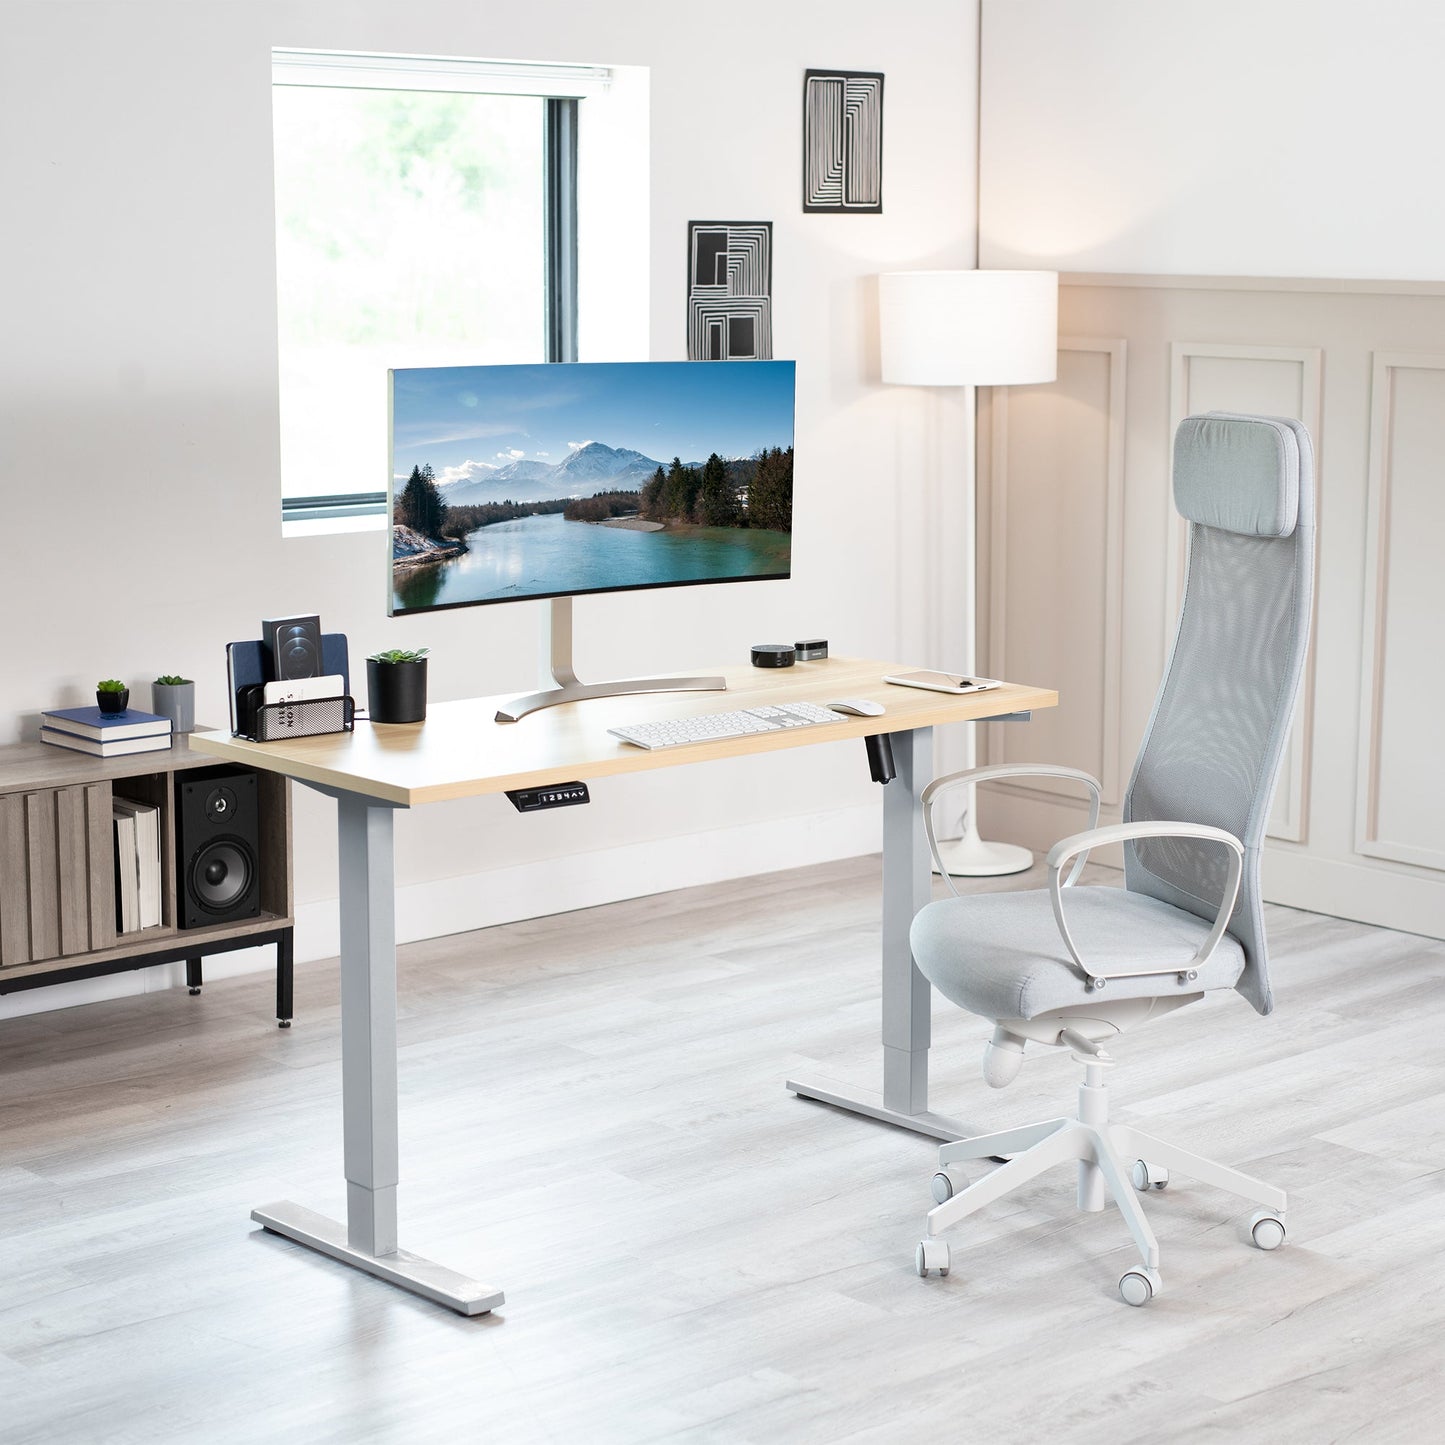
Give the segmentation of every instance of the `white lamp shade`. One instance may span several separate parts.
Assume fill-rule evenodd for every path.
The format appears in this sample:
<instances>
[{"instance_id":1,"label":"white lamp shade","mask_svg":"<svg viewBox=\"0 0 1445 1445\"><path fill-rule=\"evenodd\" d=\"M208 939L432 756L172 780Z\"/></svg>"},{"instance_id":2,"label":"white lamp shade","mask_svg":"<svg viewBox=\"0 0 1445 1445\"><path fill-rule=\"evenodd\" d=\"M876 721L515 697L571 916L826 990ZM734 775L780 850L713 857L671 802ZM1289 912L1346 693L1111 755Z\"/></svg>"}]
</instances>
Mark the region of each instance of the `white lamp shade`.
<instances>
[{"instance_id":1,"label":"white lamp shade","mask_svg":"<svg viewBox=\"0 0 1445 1445\"><path fill-rule=\"evenodd\" d=\"M889 273L879 276L881 366L883 382L927 386L997 386L1054 381L1057 367L1057 273L1040 271L975 270Z\"/></svg>"}]
</instances>

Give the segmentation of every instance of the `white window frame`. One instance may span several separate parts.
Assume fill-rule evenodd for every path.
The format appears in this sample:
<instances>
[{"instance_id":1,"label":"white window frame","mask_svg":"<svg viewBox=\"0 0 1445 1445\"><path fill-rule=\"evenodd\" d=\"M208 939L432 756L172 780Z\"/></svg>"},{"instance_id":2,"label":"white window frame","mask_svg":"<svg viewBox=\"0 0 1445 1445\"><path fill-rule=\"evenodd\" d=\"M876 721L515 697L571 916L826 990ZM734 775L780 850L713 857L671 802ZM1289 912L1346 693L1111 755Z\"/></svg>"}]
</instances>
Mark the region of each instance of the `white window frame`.
<instances>
[{"instance_id":1,"label":"white window frame","mask_svg":"<svg viewBox=\"0 0 1445 1445\"><path fill-rule=\"evenodd\" d=\"M611 84L613 73L610 67L447 57L279 48L273 49L273 84L376 89L420 90L574 98L604 93Z\"/></svg>"},{"instance_id":2,"label":"white window frame","mask_svg":"<svg viewBox=\"0 0 1445 1445\"><path fill-rule=\"evenodd\" d=\"M282 48L272 50L273 86L420 91L525 96L563 102L607 94L614 72L606 66ZM549 285L546 329L549 361L576 360L576 176L577 112L574 104L566 124L549 124L548 152L544 158L549 214L546 230ZM331 531L343 519L379 519L387 513L385 491L314 497L282 497L283 529L310 532L320 525ZM560 247L557 211L565 214Z\"/></svg>"}]
</instances>

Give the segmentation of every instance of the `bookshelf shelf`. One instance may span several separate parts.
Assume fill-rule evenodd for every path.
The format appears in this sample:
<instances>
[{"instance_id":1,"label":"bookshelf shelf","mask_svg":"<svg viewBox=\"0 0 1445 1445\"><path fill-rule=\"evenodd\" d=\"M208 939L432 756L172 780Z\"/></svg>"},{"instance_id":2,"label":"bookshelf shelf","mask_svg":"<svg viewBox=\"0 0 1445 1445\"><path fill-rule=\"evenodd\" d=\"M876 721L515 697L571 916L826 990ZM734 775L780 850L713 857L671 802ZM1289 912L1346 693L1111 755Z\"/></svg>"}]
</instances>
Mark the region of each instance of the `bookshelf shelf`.
<instances>
[{"instance_id":1,"label":"bookshelf shelf","mask_svg":"<svg viewBox=\"0 0 1445 1445\"><path fill-rule=\"evenodd\" d=\"M177 879L176 777L191 769L214 766L214 757L190 752L187 735L180 735L169 750L103 759L38 742L0 746L0 994L183 960L192 994L200 992L203 956L273 943L277 959L277 1018L284 1028L291 1019L294 913L291 861L291 801L288 781L274 774L258 773L260 914L246 919L181 929ZM162 922L157 926L117 934L110 815L113 795L153 806L160 810Z\"/></svg>"}]
</instances>

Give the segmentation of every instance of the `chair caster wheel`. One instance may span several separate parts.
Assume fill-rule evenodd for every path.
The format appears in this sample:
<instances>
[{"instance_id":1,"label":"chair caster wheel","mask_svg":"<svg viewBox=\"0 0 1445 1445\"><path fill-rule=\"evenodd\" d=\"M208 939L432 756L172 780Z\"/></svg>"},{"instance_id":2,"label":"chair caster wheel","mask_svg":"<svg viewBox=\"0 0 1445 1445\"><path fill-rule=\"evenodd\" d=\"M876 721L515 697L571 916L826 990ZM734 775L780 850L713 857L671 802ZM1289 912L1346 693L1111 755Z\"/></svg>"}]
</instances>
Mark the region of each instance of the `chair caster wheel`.
<instances>
[{"instance_id":1,"label":"chair caster wheel","mask_svg":"<svg viewBox=\"0 0 1445 1445\"><path fill-rule=\"evenodd\" d=\"M1269 1251L1279 1248L1286 1240L1287 1234L1284 1222L1277 1214L1267 1210L1260 1210L1251 1217L1249 1223L1251 1236L1255 1246L1262 1250Z\"/></svg>"},{"instance_id":2,"label":"chair caster wheel","mask_svg":"<svg viewBox=\"0 0 1445 1445\"><path fill-rule=\"evenodd\" d=\"M1144 1267L1138 1267L1125 1272L1118 1282L1119 1293L1125 1303L1140 1308L1162 1290L1162 1281L1157 1271Z\"/></svg>"},{"instance_id":3,"label":"chair caster wheel","mask_svg":"<svg viewBox=\"0 0 1445 1445\"><path fill-rule=\"evenodd\" d=\"M1146 1161L1137 1160L1132 1167L1131 1177L1134 1188L1141 1192L1146 1192L1151 1188L1162 1191L1169 1184L1170 1177L1168 1169L1161 1166L1151 1166Z\"/></svg>"},{"instance_id":4,"label":"chair caster wheel","mask_svg":"<svg viewBox=\"0 0 1445 1445\"><path fill-rule=\"evenodd\" d=\"M197 986L193 986L188 989L189 995L193 997L201 995L201 987Z\"/></svg>"},{"instance_id":5,"label":"chair caster wheel","mask_svg":"<svg viewBox=\"0 0 1445 1445\"><path fill-rule=\"evenodd\" d=\"M284 1020L278 1020L277 1028L284 1029L290 1029L292 1022L289 1018Z\"/></svg>"},{"instance_id":6,"label":"chair caster wheel","mask_svg":"<svg viewBox=\"0 0 1445 1445\"><path fill-rule=\"evenodd\" d=\"M947 1203L953 1196L955 1192L953 1183L948 1174L940 1170L932 1177L931 1188L932 1197L937 1204Z\"/></svg>"},{"instance_id":7,"label":"chair caster wheel","mask_svg":"<svg viewBox=\"0 0 1445 1445\"><path fill-rule=\"evenodd\" d=\"M950 1271L950 1249L946 1241L935 1239L926 1239L921 1241L917 1247L915 1258L915 1266L918 1274L922 1277L926 1277L931 1269L936 1269L941 1277L946 1277Z\"/></svg>"}]
</instances>

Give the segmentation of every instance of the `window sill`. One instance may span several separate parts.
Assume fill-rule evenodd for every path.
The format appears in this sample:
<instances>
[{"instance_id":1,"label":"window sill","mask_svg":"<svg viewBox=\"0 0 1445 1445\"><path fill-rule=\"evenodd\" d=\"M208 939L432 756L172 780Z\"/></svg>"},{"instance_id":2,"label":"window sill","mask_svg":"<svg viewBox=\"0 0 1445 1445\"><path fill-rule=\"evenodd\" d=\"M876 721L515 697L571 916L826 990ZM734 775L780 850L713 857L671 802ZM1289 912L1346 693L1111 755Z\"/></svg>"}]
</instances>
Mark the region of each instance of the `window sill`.
<instances>
[{"instance_id":1,"label":"window sill","mask_svg":"<svg viewBox=\"0 0 1445 1445\"><path fill-rule=\"evenodd\" d=\"M317 518L302 520L282 520L282 538L323 536L362 532L380 532L386 530L387 520L384 513L354 516Z\"/></svg>"}]
</instances>

